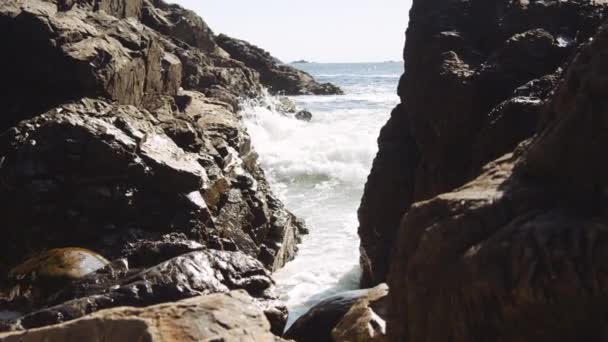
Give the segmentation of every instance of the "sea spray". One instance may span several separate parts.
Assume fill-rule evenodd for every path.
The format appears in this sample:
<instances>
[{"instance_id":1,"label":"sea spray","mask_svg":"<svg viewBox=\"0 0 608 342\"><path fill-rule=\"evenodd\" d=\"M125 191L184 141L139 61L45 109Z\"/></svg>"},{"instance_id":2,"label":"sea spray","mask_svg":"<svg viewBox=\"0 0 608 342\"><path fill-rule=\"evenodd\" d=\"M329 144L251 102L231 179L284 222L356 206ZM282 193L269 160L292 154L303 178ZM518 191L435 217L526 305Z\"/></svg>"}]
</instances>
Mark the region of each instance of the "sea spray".
<instances>
[{"instance_id":1,"label":"sea spray","mask_svg":"<svg viewBox=\"0 0 608 342\"><path fill-rule=\"evenodd\" d=\"M278 99L268 96L263 99L247 103L242 111L247 127L273 189L296 215L306 221L310 234L304 238L297 257L274 275L279 289L290 310L290 324L309 308L324 297L357 287L360 273L356 213L371 164L377 150L376 140L379 130L388 118L391 110L399 101L395 93L399 76L402 72L401 65L396 63L380 63L376 64L308 64L303 67L324 82L329 81L339 85L347 94L342 96L307 96L291 97L298 107L310 110L313 115L311 122L304 122L277 110Z\"/></svg>"}]
</instances>

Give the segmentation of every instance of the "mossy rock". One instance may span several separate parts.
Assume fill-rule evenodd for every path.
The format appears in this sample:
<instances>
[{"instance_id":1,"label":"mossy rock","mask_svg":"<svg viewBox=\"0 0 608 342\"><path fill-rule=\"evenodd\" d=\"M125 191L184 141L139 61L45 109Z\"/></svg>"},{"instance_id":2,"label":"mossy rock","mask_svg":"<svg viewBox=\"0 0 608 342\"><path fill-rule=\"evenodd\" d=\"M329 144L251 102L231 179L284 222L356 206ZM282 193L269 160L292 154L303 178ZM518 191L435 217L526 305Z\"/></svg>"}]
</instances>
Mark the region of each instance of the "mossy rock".
<instances>
[{"instance_id":1,"label":"mossy rock","mask_svg":"<svg viewBox=\"0 0 608 342\"><path fill-rule=\"evenodd\" d=\"M62 248L58 249L53 249L43 252L28 259L19 265L13 268L9 273L9 279L16 281L25 280L34 281L39 278L46 279L58 279L73 280L81 278L106 266L109 262L105 258L98 254L89 250L81 248Z\"/></svg>"}]
</instances>

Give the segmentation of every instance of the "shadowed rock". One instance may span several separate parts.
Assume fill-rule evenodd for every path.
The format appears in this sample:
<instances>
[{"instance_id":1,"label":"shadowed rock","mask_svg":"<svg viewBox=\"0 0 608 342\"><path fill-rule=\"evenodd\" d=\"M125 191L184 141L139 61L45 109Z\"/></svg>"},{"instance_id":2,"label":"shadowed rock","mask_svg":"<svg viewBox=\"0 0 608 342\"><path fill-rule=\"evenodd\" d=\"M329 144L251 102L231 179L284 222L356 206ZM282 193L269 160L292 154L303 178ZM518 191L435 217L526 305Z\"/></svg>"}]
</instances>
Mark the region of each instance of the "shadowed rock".
<instances>
[{"instance_id":1,"label":"shadowed rock","mask_svg":"<svg viewBox=\"0 0 608 342\"><path fill-rule=\"evenodd\" d=\"M405 71L399 85L400 105L396 107L378 139L379 151L375 159L358 212L361 243L362 286L367 287L386 281L392 250L401 219L413 203L428 199L462 185L478 176L481 167L490 161L513 150L516 145L536 133L543 103L561 75L563 66L570 60L577 47L594 34L602 21L606 10L606 2L570 1L449 1L445 0L425 1L413 1L404 55Z\"/></svg>"},{"instance_id":2,"label":"shadowed rock","mask_svg":"<svg viewBox=\"0 0 608 342\"><path fill-rule=\"evenodd\" d=\"M343 292L325 299L318 303L299 318L293 324L285 333L284 338L293 339L299 342L314 342L333 341L332 335L332 331L337 324L342 320L344 316L356 302L365 297L369 294L371 290L366 289L364 290L358 290Z\"/></svg>"},{"instance_id":3,"label":"shadowed rock","mask_svg":"<svg viewBox=\"0 0 608 342\"><path fill-rule=\"evenodd\" d=\"M605 261L607 232L605 179L606 163L600 156L608 144L606 121L608 116L605 55L608 51L608 30L604 28L581 48L543 109L539 132L513 152L487 165L475 180L453 191L413 205L404 217L391 261L388 334L390 340L445 341L581 341L602 341L606 339L606 296Z\"/></svg>"}]
</instances>

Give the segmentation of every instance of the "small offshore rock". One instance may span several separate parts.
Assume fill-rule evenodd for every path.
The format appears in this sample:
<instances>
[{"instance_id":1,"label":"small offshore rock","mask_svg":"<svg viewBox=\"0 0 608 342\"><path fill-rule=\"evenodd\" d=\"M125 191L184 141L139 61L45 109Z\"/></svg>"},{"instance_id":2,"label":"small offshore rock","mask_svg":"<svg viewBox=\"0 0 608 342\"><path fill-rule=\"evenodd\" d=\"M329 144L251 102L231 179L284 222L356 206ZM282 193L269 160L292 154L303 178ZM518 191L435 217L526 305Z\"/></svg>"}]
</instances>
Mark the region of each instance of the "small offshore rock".
<instances>
[{"instance_id":1,"label":"small offshore rock","mask_svg":"<svg viewBox=\"0 0 608 342\"><path fill-rule=\"evenodd\" d=\"M310 122L312 119L312 113L309 111L305 110L301 110L295 114L295 118L302 121Z\"/></svg>"}]
</instances>

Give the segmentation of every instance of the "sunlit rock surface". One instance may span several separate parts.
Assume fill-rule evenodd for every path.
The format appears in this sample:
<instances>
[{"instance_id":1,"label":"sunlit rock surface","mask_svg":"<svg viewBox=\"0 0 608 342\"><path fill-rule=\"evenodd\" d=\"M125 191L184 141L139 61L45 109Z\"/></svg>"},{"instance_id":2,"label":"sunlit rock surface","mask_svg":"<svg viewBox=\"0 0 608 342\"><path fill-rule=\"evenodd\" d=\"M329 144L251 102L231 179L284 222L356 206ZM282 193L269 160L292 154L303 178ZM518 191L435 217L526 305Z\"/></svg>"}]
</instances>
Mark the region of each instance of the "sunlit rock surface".
<instances>
[{"instance_id":1,"label":"sunlit rock surface","mask_svg":"<svg viewBox=\"0 0 608 342\"><path fill-rule=\"evenodd\" d=\"M270 325L262 312L244 292L236 291L231 293L196 297L177 302L148 307L143 309L128 307L105 310L71 322L23 332L0 334L0 341L7 342L18 341L25 342L50 341L54 342L107 341L123 342L140 341L168 341L183 342L206 341L250 341L254 342L285 341L269 332Z\"/></svg>"},{"instance_id":2,"label":"sunlit rock surface","mask_svg":"<svg viewBox=\"0 0 608 342\"><path fill-rule=\"evenodd\" d=\"M0 125L0 212L3 217L0 270L0 330L30 328L74 319L98 310L122 305L143 306L243 288L270 321L272 332L281 333L287 316L285 307L273 293L274 282L269 275L294 257L305 225L288 211L271 191L238 111L241 101L265 94L258 72L235 59L217 45L214 33L196 13L158 0L115 0L86 1L8 0L0 3L0 64L7 67L0 81L0 100L3 104ZM54 287L37 287L36 279L62 279ZM96 257L85 248L104 257Z\"/></svg>"}]
</instances>

